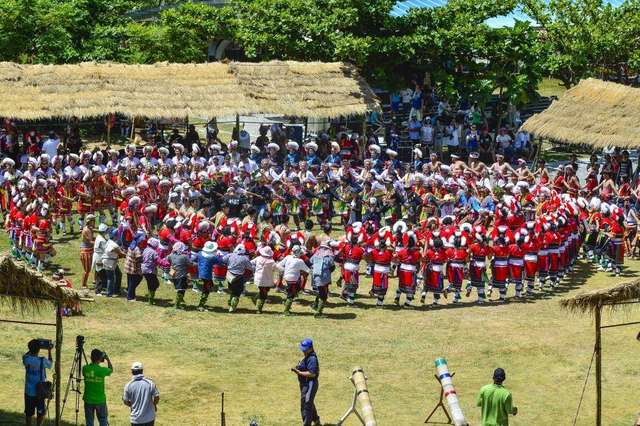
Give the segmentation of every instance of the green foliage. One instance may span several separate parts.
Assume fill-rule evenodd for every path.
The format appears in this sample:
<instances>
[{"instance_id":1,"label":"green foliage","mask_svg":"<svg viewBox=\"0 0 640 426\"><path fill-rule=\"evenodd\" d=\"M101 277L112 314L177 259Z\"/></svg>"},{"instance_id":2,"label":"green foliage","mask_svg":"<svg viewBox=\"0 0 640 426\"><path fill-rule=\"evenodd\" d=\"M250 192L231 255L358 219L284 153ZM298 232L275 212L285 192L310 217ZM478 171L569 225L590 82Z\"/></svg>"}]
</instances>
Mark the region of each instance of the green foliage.
<instances>
[{"instance_id":1,"label":"green foliage","mask_svg":"<svg viewBox=\"0 0 640 426\"><path fill-rule=\"evenodd\" d=\"M543 28L543 61L546 71L552 76L561 80L566 87L570 87L583 78L591 76L607 76L614 75L621 76L624 72L633 73L638 71L638 49L640 37L640 8L638 0L626 0L620 7L615 8L601 0L554 0L547 2L543 0L523 0L524 8Z\"/></svg>"}]
</instances>

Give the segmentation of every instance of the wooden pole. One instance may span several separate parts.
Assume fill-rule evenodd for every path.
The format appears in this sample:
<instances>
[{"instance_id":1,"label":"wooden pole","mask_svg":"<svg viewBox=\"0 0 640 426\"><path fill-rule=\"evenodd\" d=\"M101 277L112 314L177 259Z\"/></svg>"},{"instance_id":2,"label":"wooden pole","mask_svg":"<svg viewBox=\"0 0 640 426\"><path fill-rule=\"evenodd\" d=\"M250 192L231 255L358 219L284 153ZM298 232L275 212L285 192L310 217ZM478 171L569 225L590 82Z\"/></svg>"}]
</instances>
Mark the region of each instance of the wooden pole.
<instances>
[{"instance_id":1,"label":"wooden pole","mask_svg":"<svg viewBox=\"0 0 640 426\"><path fill-rule=\"evenodd\" d=\"M130 137L131 141L133 141L135 132L135 121L136 117L134 116L132 116L131 119L132 120L131 127L131 133Z\"/></svg>"},{"instance_id":2,"label":"wooden pole","mask_svg":"<svg viewBox=\"0 0 640 426\"><path fill-rule=\"evenodd\" d=\"M111 125L111 116L109 113L107 116L107 145L110 145L110 141Z\"/></svg>"},{"instance_id":3,"label":"wooden pole","mask_svg":"<svg viewBox=\"0 0 640 426\"><path fill-rule=\"evenodd\" d=\"M601 381L602 375L601 338L601 308L599 305L595 312L595 331L596 335L595 342L596 366L596 426L602 426L602 385Z\"/></svg>"},{"instance_id":4,"label":"wooden pole","mask_svg":"<svg viewBox=\"0 0 640 426\"><path fill-rule=\"evenodd\" d=\"M62 378L61 373L61 349L63 337L62 328L62 303L58 302L56 305L56 333L55 356L55 426L59 426L61 419L61 382Z\"/></svg>"},{"instance_id":5,"label":"wooden pole","mask_svg":"<svg viewBox=\"0 0 640 426\"><path fill-rule=\"evenodd\" d=\"M366 426L376 426L377 424L368 391L366 379L363 370L359 367L355 367L352 373L351 379L356 389L357 399L360 404L360 407L362 411L362 419L364 420L363 424Z\"/></svg>"},{"instance_id":6,"label":"wooden pole","mask_svg":"<svg viewBox=\"0 0 640 426\"><path fill-rule=\"evenodd\" d=\"M239 115L240 114L236 114L235 132L235 136L239 143L240 122Z\"/></svg>"}]
</instances>

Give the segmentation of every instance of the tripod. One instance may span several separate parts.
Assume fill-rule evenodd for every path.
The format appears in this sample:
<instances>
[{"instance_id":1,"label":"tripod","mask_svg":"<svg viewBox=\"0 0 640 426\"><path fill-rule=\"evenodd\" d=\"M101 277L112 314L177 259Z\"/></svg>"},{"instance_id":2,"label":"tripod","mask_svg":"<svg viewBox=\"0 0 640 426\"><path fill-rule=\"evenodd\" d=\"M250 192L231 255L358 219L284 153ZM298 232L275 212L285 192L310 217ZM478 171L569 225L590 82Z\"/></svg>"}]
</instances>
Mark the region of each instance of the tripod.
<instances>
[{"instance_id":1,"label":"tripod","mask_svg":"<svg viewBox=\"0 0 640 426\"><path fill-rule=\"evenodd\" d=\"M84 338L81 336L77 336L76 343L76 349L68 380L65 391L60 414L62 416L68 397L70 391L75 393L75 425L78 425L78 417L80 409L80 397L81 393L80 386L82 379L82 363L84 359L85 365L88 364L86 355L83 348Z\"/></svg>"}]
</instances>

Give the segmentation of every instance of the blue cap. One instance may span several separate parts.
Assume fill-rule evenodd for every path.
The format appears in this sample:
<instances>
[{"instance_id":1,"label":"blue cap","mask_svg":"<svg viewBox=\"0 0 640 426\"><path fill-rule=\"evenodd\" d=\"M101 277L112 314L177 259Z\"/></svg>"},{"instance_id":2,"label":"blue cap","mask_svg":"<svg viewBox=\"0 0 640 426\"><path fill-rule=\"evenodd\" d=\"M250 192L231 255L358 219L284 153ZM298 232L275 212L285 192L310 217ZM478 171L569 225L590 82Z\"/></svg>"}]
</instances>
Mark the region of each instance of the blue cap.
<instances>
[{"instance_id":1,"label":"blue cap","mask_svg":"<svg viewBox=\"0 0 640 426\"><path fill-rule=\"evenodd\" d=\"M313 348L313 343L312 339L308 338L306 338L302 340L299 345L299 349L303 352L307 351L308 349Z\"/></svg>"}]
</instances>

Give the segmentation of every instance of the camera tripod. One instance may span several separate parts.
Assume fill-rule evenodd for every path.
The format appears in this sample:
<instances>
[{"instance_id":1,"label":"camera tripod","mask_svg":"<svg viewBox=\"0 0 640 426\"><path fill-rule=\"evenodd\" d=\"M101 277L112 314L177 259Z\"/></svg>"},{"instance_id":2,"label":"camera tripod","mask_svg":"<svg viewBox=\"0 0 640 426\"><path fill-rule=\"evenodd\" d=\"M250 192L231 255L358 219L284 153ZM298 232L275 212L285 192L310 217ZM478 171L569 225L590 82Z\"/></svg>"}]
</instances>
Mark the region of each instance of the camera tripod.
<instances>
[{"instance_id":1,"label":"camera tripod","mask_svg":"<svg viewBox=\"0 0 640 426\"><path fill-rule=\"evenodd\" d=\"M80 385L82 381L82 363L84 359L84 365L88 364L86 355L84 351L84 336L76 336L76 349L68 380L65 391L60 414L62 417L68 396L70 391L75 393L75 425L78 425L78 417L80 409L80 396L81 394Z\"/></svg>"}]
</instances>

